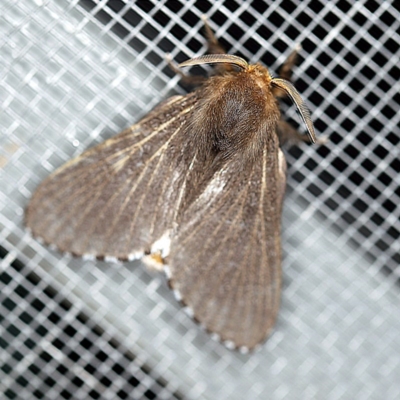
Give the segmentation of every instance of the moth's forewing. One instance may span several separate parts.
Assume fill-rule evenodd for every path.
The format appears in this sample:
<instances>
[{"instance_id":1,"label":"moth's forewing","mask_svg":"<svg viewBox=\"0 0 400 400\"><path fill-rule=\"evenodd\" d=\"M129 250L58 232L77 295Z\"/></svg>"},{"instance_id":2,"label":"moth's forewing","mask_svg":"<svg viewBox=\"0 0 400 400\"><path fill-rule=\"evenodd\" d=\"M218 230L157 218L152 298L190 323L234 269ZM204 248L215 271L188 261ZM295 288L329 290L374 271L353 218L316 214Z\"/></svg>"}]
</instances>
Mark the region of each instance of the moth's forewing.
<instances>
[{"instance_id":1,"label":"moth's forewing","mask_svg":"<svg viewBox=\"0 0 400 400\"><path fill-rule=\"evenodd\" d=\"M186 172L179 163L177 154L182 148L182 137L181 126L186 120L195 100L194 94L184 96L176 96L169 99L156 108L137 124L116 136L91 149L64 165L41 184L35 193L26 211L26 224L35 237L41 237L46 243L55 245L58 249L78 255L88 255L98 257L114 257L120 259L131 259L139 257L171 226L176 215L180 193L183 189Z\"/></svg>"},{"instance_id":2,"label":"moth's forewing","mask_svg":"<svg viewBox=\"0 0 400 400\"><path fill-rule=\"evenodd\" d=\"M195 317L208 331L216 333L220 339L232 347L244 349L251 349L266 338L274 324L279 306L281 279L281 259L280 236L281 211L286 179L286 163L282 152L278 146L278 139L275 133L265 133L271 137L266 147L258 160L244 164L240 158L229 160L223 168L215 174L199 197L183 214L176 232L172 239L170 253L167 261L171 276L171 285L174 290L178 291L182 300L192 311Z\"/></svg>"}]
</instances>

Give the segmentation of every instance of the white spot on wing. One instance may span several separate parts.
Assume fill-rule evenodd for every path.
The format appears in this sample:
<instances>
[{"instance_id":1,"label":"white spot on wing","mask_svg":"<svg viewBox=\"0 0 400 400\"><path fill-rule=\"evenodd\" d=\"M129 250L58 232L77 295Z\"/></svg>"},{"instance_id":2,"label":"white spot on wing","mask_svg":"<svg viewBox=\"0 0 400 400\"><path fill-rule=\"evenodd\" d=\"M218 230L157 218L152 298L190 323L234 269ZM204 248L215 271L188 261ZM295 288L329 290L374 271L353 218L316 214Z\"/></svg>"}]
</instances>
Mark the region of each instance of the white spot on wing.
<instances>
[{"instance_id":1,"label":"white spot on wing","mask_svg":"<svg viewBox=\"0 0 400 400\"><path fill-rule=\"evenodd\" d=\"M226 181L223 176L223 175L220 174L216 174L216 175L211 181L206 188L201 197L205 197L205 199L212 197L214 197L221 192L222 192L225 186Z\"/></svg>"},{"instance_id":2,"label":"white spot on wing","mask_svg":"<svg viewBox=\"0 0 400 400\"><path fill-rule=\"evenodd\" d=\"M168 265L164 265L164 272L168 280L170 280L172 276L171 271Z\"/></svg>"},{"instance_id":3,"label":"white spot on wing","mask_svg":"<svg viewBox=\"0 0 400 400\"><path fill-rule=\"evenodd\" d=\"M239 349L239 352L242 354L248 354L249 352L249 348L245 346L241 346Z\"/></svg>"},{"instance_id":4,"label":"white spot on wing","mask_svg":"<svg viewBox=\"0 0 400 400\"><path fill-rule=\"evenodd\" d=\"M128 261L131 261L139 259L143 257L143 252L134 252L136 253L132 253L127 256Z\"/></svg>"},{"instance_id":5,"label":"white spot on wing","mask_svg":"<svg viewBox=\"0 0 400 400\"><path fill-rule=\"evenodd\" d=\"M175 298L178 302L182 301L182 297L179 291L175 289L174 291L173 289L173 291Z\"/></svg>"},{"instance_id":6,"label":"white spot on wing","mask_svg":"<svg viewBox=\"0 0 400 400\"><path fill-rule=\"evenodd\" d=\"M228 341L224 341L223 343L227 349L228 348L230 350L231 350L235 349L235 345L233 341L227 340Z\"/></svg>"},{"instance_id":7,"label":"white spot on wing","mask_svg":"<svg viewBox=\"0 0 400 400\"><path fill-rule=\"evenodd\" d=\"M48 246L50 250L55 251L59 250L58 249L56 245L52 243L50 244L48 245L50 246Z\"/></svg>"},{"instance_id":8,"label":"white spot on wing","mask_svg":"<svg viewBox=\"0 0 400 400\"><path fill-rule=\"evenodd\" d=\"M191 318L195 317L194 316L194 313L192 309L189 307L187 306L183 308L184 312Z\"/></svg>"},{"instance_id":9,"label":"white spot on wing","mask_svg":"<svg viewBox=\"0 0 400 400\"><path fill-rule=\"evenodd\" d=\"M214 332L213 334L212 332L210 336L212 340L219 342L221 342L221 338L220 335Z\"/></svg>"},{"instance_id":10,"label":"white spot on wing","mask_svg":"<svg viewBox=\"0 0 400 400\"><path fill-rule=\"evenodd\" d=\"M118 264L121 262L114 256L105 256L104 259L104 261L112 263L116 263Z\"/></svg>"},{"instance_id":11,"label":"white spot on wing","mask_svg":"<svg viewBox=\"0 0 400 400\"><path fill-rule=\"evenodd\" d=\"M160 253L162 258L164 258L168 256L170 251L170 245L171 241L170 234L170 230L168 230L157 240L155 241L151 247L151 253Z\"/></svg>"},{"instance_id":12,"label":"white spot on wing","mask_svg":"<svg viewBox=\"0 0 400 400\"><path fill-rule=\"evenodd\" d=\"M95 259L95 255L87 253L82 255L82 259L85 261L94 261Z\"/></svg>"}]
</instances>

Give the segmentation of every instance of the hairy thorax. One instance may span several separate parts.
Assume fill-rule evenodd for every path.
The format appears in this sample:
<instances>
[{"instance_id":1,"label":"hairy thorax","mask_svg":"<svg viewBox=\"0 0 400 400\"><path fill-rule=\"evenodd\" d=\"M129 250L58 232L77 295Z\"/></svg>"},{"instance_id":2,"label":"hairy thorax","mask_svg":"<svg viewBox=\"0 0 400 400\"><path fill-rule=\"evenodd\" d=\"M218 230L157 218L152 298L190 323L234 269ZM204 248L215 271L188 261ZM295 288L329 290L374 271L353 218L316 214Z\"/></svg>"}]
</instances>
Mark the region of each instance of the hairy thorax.
<instances>
[{"instance_id":1,"label":"hairy thorax","mask_svg":"<svg viewBox=\"0 0 400 400\"><path fill-rule=\"evenodd\" d=\"M210 78L205 85L199 89L201 94L200 99L195 108L188 126L188 138L196 144L200 158L218 157L224 159L229 159L238 154L246 158L254 159L258 156L271 136L276 136L276 124L280 117L278 105L271 89L271 78L267 69L259 65L254 65L246 70L236 73L228 73L224 75Z\"/></svg>"}]
</instances>

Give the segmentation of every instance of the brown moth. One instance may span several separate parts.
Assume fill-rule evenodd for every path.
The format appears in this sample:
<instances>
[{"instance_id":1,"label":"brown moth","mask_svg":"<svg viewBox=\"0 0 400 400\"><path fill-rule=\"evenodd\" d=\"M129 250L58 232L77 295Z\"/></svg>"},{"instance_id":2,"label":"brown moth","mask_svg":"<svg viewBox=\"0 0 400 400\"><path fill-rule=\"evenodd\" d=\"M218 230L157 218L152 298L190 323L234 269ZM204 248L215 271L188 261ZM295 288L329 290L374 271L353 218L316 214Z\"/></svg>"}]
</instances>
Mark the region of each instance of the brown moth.
<instances>
[{"instance_id":1,"label":"brown moth","mask_svg":"<svg viewBox=\"0 0 400 400\"><path fill-rule=\"evenodd\" d=\"M273 78L263 65L248 65L242 58L225 54L206 24L210 52L217 53L187 60L179 66L185 67L203 64L219 64L218 75L209 78L191 94L173 96L160 104L135 125L70 161L50 175L36 190L26 210L25 223L34 235L63 251L87 258L99 258L107 260L131 260L143 257L147 263L163 266L175 295L200 324L228 347L246 352L252 349L269 335L277 316L281 286L281 254L280 233L281 213L286 181L286 162L279 143L289 136L299 136L293 128L282 120L276 98L286 93L295 103L306 126L310 141L315 142L314 128L307 109L297 91L287 79ZM280 71L284 78L289 78L295 57L294 52Z\"/></svg>"}]
</instances>

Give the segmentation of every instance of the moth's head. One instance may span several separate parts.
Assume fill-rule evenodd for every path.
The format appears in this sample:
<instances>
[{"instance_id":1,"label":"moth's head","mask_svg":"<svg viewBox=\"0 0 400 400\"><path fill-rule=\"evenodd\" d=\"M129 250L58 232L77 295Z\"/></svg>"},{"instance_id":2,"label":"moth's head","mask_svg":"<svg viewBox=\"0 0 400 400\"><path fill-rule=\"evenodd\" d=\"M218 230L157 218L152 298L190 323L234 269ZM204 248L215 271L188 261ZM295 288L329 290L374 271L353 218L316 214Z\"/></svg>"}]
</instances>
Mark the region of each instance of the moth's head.
<instances>
[{"instance_id":1,"label":"moth's head","mask_svg":"<svg viewBox=\"0 0 400 400\"><path fill-rule=\"evenodd\" d=\"M312 143L316 143L316 138L313 124L311 120L309 110L298 92L290 82L284 79L272 77L267 68L259 64L250 65L242 58L237 56L225 54L213 54L211 55L206 55L187 60L179 65L179 67L183 67L208 64L214 64L218 63L225 64L236 67L240 71L248 73L254 76L261 87L265 86L267 88L275 87L281 89L289 96L296 106L306 126L307 132Z\"/></svg>"}]
</instances>

